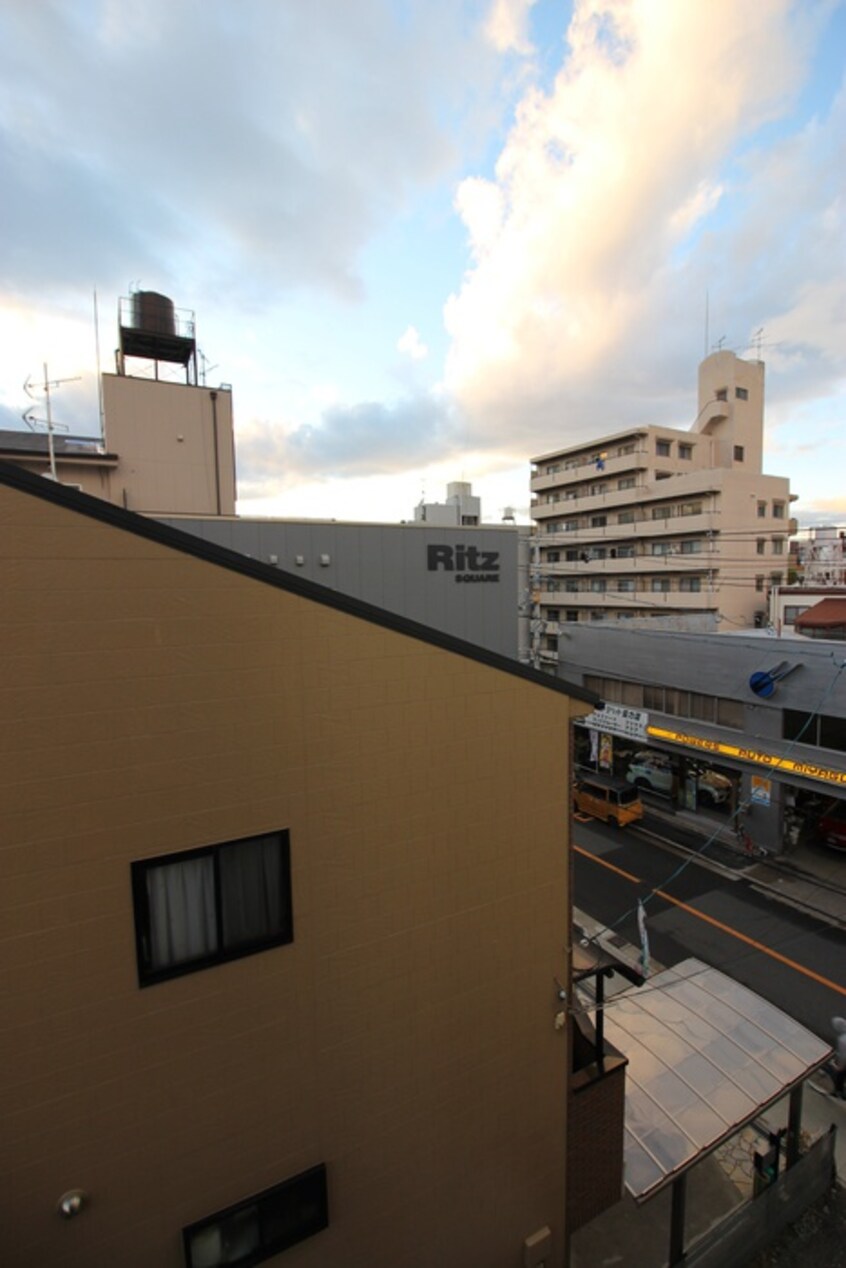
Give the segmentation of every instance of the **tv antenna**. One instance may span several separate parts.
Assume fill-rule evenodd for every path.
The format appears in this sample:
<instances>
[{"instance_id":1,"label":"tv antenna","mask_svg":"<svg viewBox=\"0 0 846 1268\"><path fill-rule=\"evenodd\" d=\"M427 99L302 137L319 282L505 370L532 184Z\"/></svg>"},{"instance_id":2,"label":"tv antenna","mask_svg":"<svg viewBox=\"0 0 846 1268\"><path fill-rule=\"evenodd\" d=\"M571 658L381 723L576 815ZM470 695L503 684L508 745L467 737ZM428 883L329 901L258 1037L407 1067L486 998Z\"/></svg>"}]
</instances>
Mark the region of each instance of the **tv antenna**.
<instances>
[{"instance_id":1,"label":"tv antenna","mask_svg":"<svg viewBox=\"0 0 846 1268\"><path fill-rule=\"evenodd\" d=\"M47 430L50 476L53 481L58 483L55 454L54 431L58 430L68 432L68 425L53 422L50 390L69 382L78 381L81 376L50 380L48 372L48 366L46 361L43 365L43 383L35 384L29 375L23 385L23 389L32 400L37 400L36 391L42 390L45 402L46 418L41 418L36 416L34 407L29 407L21 416L29 428L34 432L38 426L45 426Z\"/></svg>"},{"instance_id":2,"label":"tv antenna","mask_svg":"<svg viewBox=\"0 0 846 1268\"><path fill-rule=\"evenodd\" d=\"M199 355L201 363L201 383L204 388L206 385L207 374L216 369L219 368L218 364L209 364L209 360L201 349Z\"/></svg>"}]
</instances>

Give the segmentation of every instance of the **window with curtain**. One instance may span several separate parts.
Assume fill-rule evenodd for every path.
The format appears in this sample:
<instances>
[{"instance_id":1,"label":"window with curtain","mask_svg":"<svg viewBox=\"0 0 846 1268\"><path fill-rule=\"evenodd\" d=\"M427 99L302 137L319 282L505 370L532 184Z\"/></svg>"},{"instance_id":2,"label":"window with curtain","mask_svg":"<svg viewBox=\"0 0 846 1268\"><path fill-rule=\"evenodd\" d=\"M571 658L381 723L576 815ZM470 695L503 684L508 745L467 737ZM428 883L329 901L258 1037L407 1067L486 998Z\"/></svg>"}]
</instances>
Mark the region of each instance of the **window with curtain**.
<instances>
[{"instance_id":1,"label":"window with curtain","mask_svg":"<svg viewBox=\"0 0 846 1268\"><path fill-rule=\"evenodd\" d=\"M293 937L290 875L290 848L287 830L134 863L132 873L139 979L142 986L291 941Z\"/></svg>"}]
</instances>

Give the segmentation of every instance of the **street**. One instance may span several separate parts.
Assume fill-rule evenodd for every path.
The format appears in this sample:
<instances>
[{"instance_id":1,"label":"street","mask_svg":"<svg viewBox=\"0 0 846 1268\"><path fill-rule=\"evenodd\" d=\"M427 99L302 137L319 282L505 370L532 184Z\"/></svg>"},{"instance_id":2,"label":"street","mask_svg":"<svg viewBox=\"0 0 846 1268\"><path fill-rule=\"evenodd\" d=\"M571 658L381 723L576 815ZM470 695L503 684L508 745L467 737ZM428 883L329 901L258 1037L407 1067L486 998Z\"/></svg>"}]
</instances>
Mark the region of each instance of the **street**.
<instances>
[{"instance_id":1,"label":"street","mask_svg":"<svg viewBox=\"0 0 846 1268\"><path fill-rule=\"evenodd\" d=\"M831 1039L831 1017L846 1014L846 940L841 930L755 890L741 871L725 875L692 861L686 867L676 852L638 836L636 829L617 830L592 821L573 823L575 895L574 904L630 943L640 945L635 908L639 898L646 902L647 926L651 957L667 967L693 955L735 978L788 1013L826 1041Z\"/></svg>"}]
</instances>

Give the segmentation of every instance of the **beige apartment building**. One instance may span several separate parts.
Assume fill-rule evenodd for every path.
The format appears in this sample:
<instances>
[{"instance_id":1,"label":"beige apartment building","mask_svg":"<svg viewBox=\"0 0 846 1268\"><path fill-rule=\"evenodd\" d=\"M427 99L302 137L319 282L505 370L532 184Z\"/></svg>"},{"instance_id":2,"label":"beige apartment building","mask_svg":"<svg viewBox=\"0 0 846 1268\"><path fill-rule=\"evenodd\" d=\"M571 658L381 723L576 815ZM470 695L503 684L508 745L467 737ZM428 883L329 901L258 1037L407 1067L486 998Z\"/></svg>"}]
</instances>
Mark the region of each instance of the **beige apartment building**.
<instances>
[{"instance_id":1,"label":"beige apartment building","mask_svg":"<svg viewBox=\"0 0 846 1268\"><path fill-rule=\"evenodd\" d=\"M531 461L532 516L535 522L533 595L536 618L536 660L556 662L558 630L570 622L662 617L662 626L708 630L751 628L765 622L768 589L786 579L789 534L796 529L789 517L791 497L788 479L763 474L764 365L721 350L705 359L699 367L697 415L688 430L646 425L541 455Z\"/></svg>"},{"instance_id":2,"label":"beige apartment building","mask_svg":"<svg viewBox=\"0 0 846 1268\"><path fill-rule=\"evenodd\" d=\"M569 844L571 722L598 702L595 694L274 567L9 466L0 466L3 724L0 961L5 997L0 1034L0 1184L4 1261L16 1268L210 1268L272 1261L308 1266L562 1268L569 1230L621 1196L624 1060L603 1061L567 1017L557 983L571 983ZM567 1205L568 1151L578 1182Z\"/></svg>"}]
</instances>

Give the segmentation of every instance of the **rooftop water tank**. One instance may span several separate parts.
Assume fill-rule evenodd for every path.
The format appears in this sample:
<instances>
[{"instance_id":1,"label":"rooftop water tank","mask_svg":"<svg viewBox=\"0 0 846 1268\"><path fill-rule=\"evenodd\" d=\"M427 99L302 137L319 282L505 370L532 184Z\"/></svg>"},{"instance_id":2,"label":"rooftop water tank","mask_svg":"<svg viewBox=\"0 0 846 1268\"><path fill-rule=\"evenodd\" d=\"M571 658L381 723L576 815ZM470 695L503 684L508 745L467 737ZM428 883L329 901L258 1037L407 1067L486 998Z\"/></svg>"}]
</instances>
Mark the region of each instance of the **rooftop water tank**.
<instances>
[{"instance_id":1,"label":"rooftop water tank","mask_svg":"<svg viewBox=\"0 0 846 1268\"><path fill-rule=\"evenodd\" d=\"M135 329L161 335L174 335L176 331L173 301L167 297L158 293L149 291L137 291L132 296L132 324Z\"/></svg>"}]
</instances>

